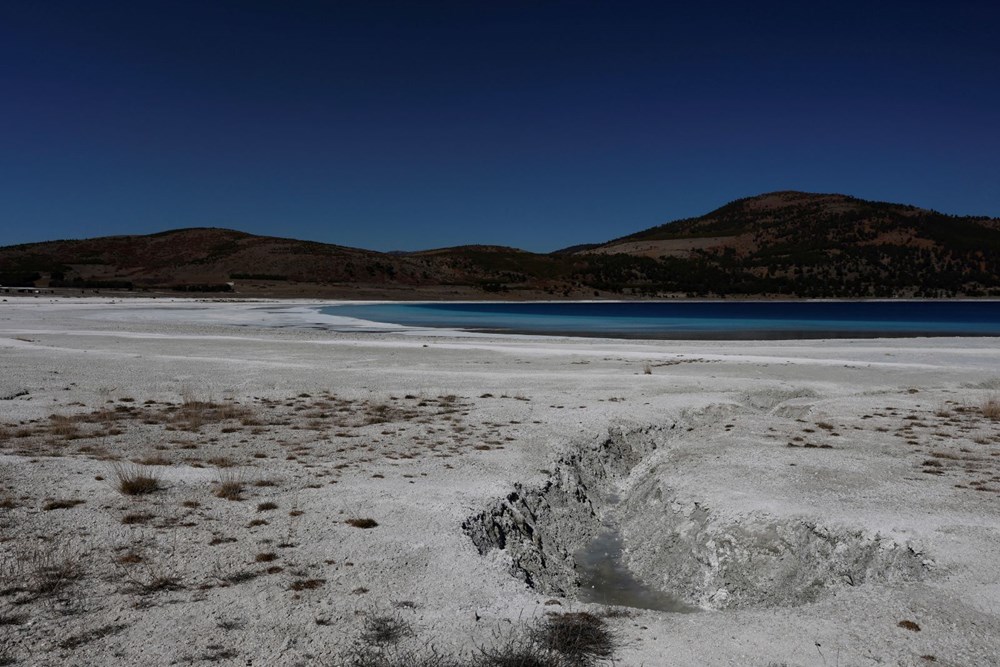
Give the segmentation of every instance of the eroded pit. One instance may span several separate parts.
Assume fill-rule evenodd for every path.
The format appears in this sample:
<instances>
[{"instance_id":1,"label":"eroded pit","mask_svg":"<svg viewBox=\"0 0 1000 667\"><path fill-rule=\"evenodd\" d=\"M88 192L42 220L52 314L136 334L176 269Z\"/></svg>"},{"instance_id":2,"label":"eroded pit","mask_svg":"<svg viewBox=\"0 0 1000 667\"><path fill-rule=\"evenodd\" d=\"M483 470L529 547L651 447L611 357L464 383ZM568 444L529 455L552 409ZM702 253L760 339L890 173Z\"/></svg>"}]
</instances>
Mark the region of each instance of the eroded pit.
<instances>
[{"instance_id":1,"label":"eroded pit","mask_svg":"<svg viewBox=\"0 0 1000 667\"><path fill-rule=\"evenodd\" d=\"M919 551L882 536L837 525L825 525L807 517L781 518L759 513L728 520L699 502L678 500L651 466L636 467L686 429L672 423L663 426L611 430L605 438L570 451L557 461L553 473L539 486L516 485L513 491L465 521L463 527L482 555L499 548L513 575L541 593L574 597L587 602L675 611L797 605L814 601L842 587L919 580L925 575L925 558Z\"/></svg>"}]
</instances>

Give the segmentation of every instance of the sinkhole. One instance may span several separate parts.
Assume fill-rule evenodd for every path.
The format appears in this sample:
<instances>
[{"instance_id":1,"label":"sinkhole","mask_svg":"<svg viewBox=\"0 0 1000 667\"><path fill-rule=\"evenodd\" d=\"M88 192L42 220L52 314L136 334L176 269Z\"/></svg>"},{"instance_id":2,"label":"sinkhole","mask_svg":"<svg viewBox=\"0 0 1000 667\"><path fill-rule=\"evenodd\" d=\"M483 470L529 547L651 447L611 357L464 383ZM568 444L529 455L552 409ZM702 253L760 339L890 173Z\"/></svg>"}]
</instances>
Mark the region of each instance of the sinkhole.
<instances>
[{"instance_id":1,"label":"sinkhole","mask_svg":"<svg viewBox=\"0 0 1000 667\"><path fill-rule=\"evenodd\" d=\"M677 430L671 425L628 430L614 429L605 436L563 454L544 483L532 486L515 484L513 490L463 522L463 528L482 555L498 550L510 573L541 593L575 598L585 602L676 612L717 609L799 605L817 600L838 589L868 584L919 580L925 576L928 562L919 550L883 536L840 525L825 525L810 517L776 517L758 513L734 519L723 517L698 502L678 500L656 472L656 466L636 466L668 445Z\"/></svg>"}]
</instances>

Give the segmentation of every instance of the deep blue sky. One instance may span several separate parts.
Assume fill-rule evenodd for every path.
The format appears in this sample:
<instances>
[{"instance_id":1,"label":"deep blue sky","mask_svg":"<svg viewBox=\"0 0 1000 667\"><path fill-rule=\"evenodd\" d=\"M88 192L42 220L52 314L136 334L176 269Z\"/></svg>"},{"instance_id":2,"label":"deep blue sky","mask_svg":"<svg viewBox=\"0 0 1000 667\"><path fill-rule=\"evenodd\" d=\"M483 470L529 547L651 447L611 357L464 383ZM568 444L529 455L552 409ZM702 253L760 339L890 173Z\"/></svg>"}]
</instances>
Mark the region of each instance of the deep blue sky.
<instances>
[{"instance_id":1,"label":"deep blue sky","mask_svg":"<svg viewBox=\"0 0 1000 667\"><path fill-rule=\"evenodd\" d=\"M216 226L386 250L491 242L544 252L576 243L605 240L678 218L702 214L735 198L781 189L833 192L920 205L950 213L1000 215L1000 10L994 2L669 2L504 0L319 2L6 0L0 4L0 245L30 241L158 231L175 227Z\"/></svg>"}]
</instances>

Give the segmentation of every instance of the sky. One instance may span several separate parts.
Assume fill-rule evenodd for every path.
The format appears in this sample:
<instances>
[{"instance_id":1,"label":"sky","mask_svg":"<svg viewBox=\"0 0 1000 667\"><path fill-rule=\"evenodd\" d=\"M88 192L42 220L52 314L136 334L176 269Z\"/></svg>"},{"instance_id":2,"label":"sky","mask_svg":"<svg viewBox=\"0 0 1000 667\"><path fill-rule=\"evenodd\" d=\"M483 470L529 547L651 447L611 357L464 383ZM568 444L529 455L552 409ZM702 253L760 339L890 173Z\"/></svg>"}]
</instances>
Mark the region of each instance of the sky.
<instances>
[{"instance_id":1,"label":"sky","mask_svg":"<svg viewBox=\"0 0 1000 667\"><path fill-rule=\"evenodd\" d=\"M735 199L776 190L831 192L922 206L953 214L1000 215L1000 3L975 1L757 2L630 2L626 0L307 1L5 0L0 5L0 245L209 226L381 250L413 250L473 243L507 245L543 253L574 244L603 241L677 219L703 214Z\"/></svg>"}]
</instances>

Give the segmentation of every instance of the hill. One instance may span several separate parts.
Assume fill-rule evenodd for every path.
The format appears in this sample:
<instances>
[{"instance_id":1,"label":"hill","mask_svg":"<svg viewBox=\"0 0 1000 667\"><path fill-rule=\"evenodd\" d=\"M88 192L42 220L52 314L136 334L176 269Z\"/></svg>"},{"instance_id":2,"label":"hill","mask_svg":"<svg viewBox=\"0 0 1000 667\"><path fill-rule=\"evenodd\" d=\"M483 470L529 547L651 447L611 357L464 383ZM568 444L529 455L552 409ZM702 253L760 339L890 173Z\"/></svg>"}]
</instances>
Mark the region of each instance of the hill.
<instances>
[{"instance_id":1,"label":"hill","mask_svg":"<svg viewBox=\"0 0 1000 667\"><path fill-rule=\"evenodd\" d=\"M907 205L866 201L843 195L777 192L732 202L701 217L681 220L645 230L575 253L634 258L623 270L634 271L633 286L646 291L679 291L703 294L774 294L822 297L1000 295L1000 220L978 217L956 217Z\"/></svg>"},{"instance_id":2,"label":"hill","mask_svg":"<svg viewBox=\"0 0 1000 667\"><path fill-rule=\"evenodd\" d=\"M865 201L844 195L776 192L732 202L703 216L668 223L601 244L577 245L546 255L506 247L473 245L413 252L389 253L212 228L179 229L150 235L55 241L0 248L0 284L61 288L239 292L245 294L375 298L494 298L722 296L887 297L1000 296L1000 220L980 217L958 217L901 204Z\"/></svg>"},{"instance_id":3,"label":"hill","mask_svg":"<svg viewBox=\"0 0 1000 667\"><path fill-rule=\"evenodd\" d=\"M211 228L188 228L147 235L105 237L82 240L62 240L0 248L0 285L32 285L51 288L169 290L175 292L230 292L290 295L376 296L389 294L402 299L408 292L463 296L499 293L530 279L534 288L546 282L535 274L543 274L548 257L503 247L476 246L411 253L385 253L309 241L253 235L234 230Z\"/></svg>"}]
</instances>

